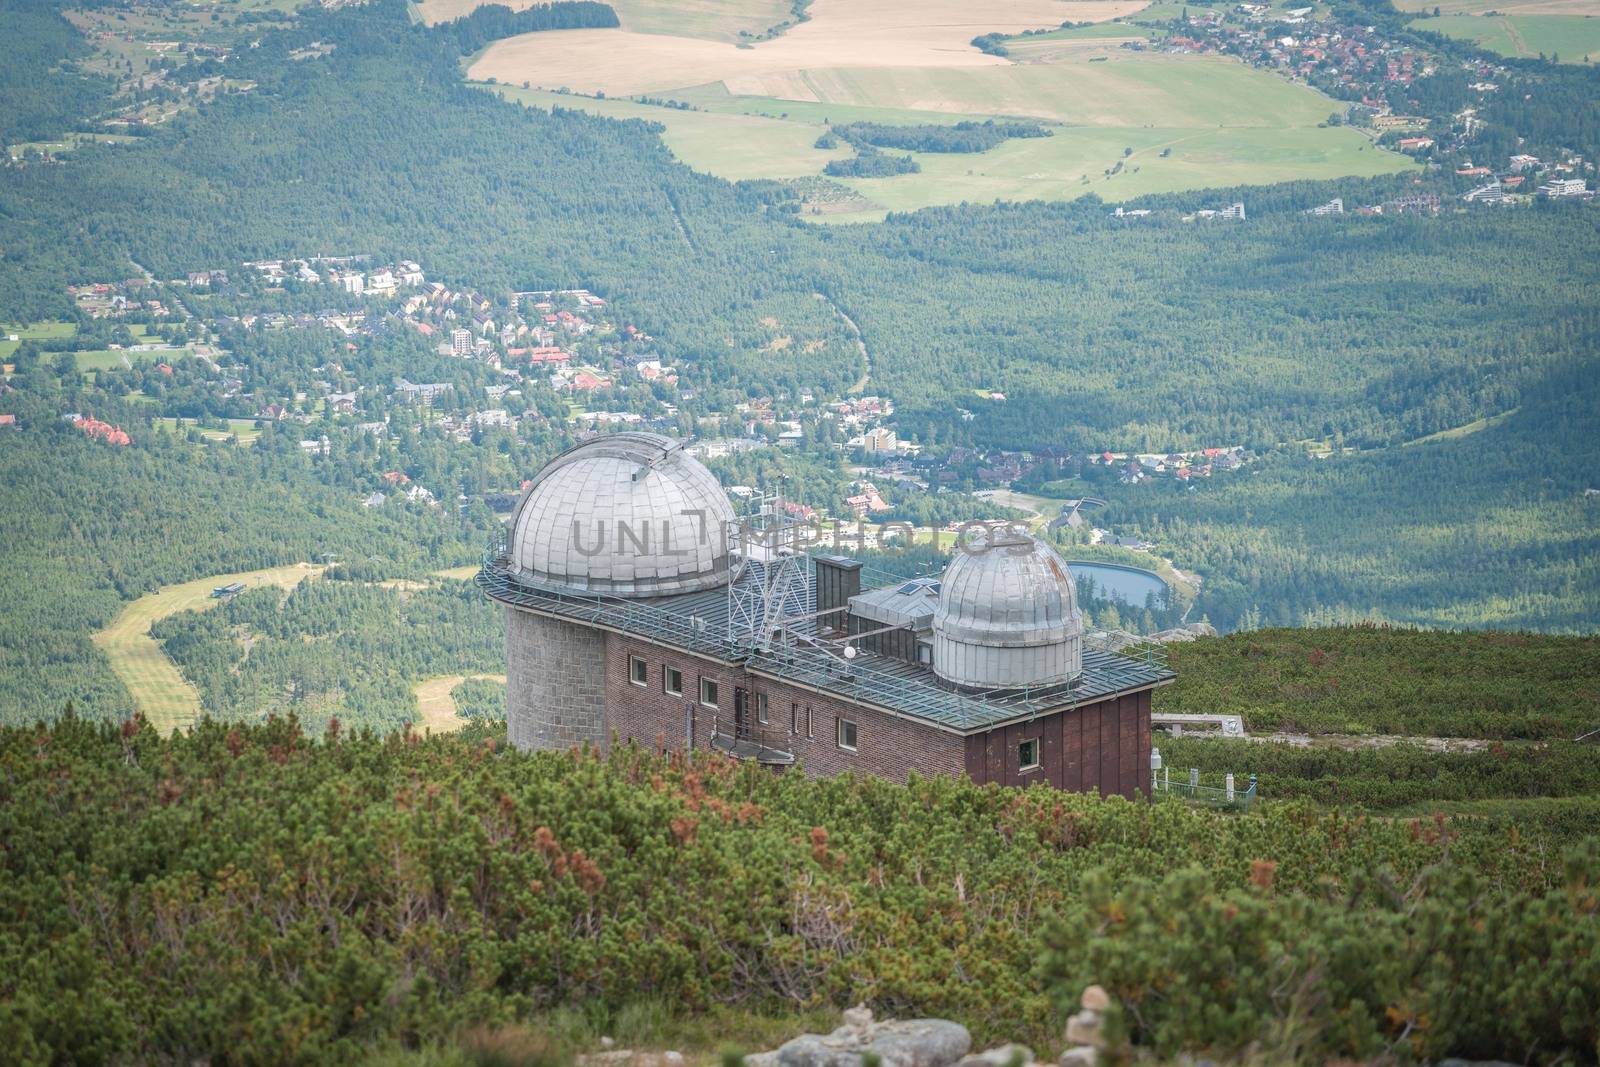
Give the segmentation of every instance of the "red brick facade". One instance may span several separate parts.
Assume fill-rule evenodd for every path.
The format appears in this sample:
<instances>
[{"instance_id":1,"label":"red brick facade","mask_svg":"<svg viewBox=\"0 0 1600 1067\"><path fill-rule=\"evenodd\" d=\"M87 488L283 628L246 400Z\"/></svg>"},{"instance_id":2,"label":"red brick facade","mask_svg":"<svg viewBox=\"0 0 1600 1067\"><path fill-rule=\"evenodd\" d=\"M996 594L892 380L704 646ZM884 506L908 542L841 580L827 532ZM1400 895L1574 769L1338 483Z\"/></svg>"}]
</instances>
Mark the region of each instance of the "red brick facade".
<instances>
[{"instance_id":1,"label":"red brick facade","mask_svg":"<svg viewBox=\"0 0 1600 1067\"><path fill-rule=\"evenodd\" d=\"M751 734L768 747L792 753L809 776L828 776L852 770L902 781L913 770L925 775L966 773L976 782L1023 786L1038 780L1062 789L1128 796L1148 788L1151 736L1149 691L1127 694L979 734L964 736L772 678L752 674L737 666L615 633L606 634L606 729L609 736L650 746L707 748L714 733L733 734L736 702L743 693ZM1020 744L1031 737L1040 739L1039 768L1023 772L1019 763ZM838 742L838 720L844 718L855 724L855 750L843 749ZM682 672L682 695L666 693L663 683L668 667ZM715 708L700 701L702 678L717 683ZM637 684L631 676L633 657L643 660L644 684ZM758 721L759 696L765 696L765 722Z\"/></svg>"}]
</instances>

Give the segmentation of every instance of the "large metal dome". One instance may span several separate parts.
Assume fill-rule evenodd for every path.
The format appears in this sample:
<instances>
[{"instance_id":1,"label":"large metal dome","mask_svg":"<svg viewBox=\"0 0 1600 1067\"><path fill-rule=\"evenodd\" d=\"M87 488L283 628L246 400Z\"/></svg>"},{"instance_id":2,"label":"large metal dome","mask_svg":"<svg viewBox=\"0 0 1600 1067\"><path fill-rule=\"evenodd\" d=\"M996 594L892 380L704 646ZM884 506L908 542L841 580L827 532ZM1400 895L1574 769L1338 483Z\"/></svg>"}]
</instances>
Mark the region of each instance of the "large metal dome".
<instances>
[{"instance_id":1,"label":"large metal dome","mask_svg":"<svg viewBox=\"0 0 1600 1067\"><path fill-rule=\"evenodd\" d=\"M565 451L541 470L526 491L510 524L508 555L513 576L534 585L566 591L627 597L652 597L699 591L728 584L731 572L725 524L734 518L732 507L715 477L676 442L658 434L630 432L599 436Z\"/></svg>"},{"instance_id":2,"label":"large metal dome","mask_svg":"<svg viewBox=\"0 0 1600 1067\"><path fill-rule=\"evenodd\" d=\"M934 617L934 671L941 678L964 687L994 690L1044 688L1067 683L1082 672L1082 615L1076 603L1076 588L1066 564L1051 547L1028 533L1009 531L961 546L944 573Z\"/></svg>"}]
</instances>

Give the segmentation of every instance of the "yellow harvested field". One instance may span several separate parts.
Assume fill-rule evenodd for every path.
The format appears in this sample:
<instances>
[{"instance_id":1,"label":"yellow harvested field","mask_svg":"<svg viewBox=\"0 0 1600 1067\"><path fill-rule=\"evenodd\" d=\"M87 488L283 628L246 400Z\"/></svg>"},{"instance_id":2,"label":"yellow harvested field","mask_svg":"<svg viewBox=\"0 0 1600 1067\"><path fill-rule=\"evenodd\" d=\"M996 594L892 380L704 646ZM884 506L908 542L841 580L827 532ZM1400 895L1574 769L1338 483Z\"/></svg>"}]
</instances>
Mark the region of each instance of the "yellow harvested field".
<instances>
[{"instance_id":1,"label":"yellow harvested field","mask_svg":"<svg viewBox=\"0 0 1600 1067\"><path fill-rule=\"evenodd\" d=\"M481 568L479 564L473 564L434 572L435 576L454 580L471 581Z\"/></svg>"},{"instance_id":2,"label":"yellow harvested field","mask_svg":"<svg viewBox=\"0 0 1600 1067\"><path fill-rule=\"evenodd\" d=\"M506 683L506 676L502 674L458 674L430 678L418 683L414 688L423 729L432 734L454 732L466 724L466 720L459 715L452 694L456 686L469 679L485 679Z\"/></svg>"},{"instance_id":3,"label":"yellow harvested field","mask_svg":"<svg viewBox=\"0 0 1600 1067\"><path fill-rule=\"evenodd\" d=\"M164 735L193 724L201 715L198 694L148 633L155 622L185 610L208 610L220 602L210 595L215 588L237 582L253 587L270 584L288 590L306 578L319 574L325 568L305 563L255 571L224 574L164 588L128 604L110 626L93 636L94 643L106 654L112 669L133 697L135 706Z\"/></svg>"},{"instance_id":4,"label":"yellow harvested field","mask_svg":"<svg viewBox=\"0 0 1600 1067\"><path fill-rule=\"evenodd\" d=\"M625 29L585 30L527 34L493 43L470 68L470 78L594 93L637 95L731 80L737 93L809 100L791 77L799 71L845 68L976 68L1009 66L1007 60L980 52L969 43L975 36L1057 26L1064 21L1103 21L1133 13L1145 6L1144 0L999 0L979 6L963 0L817 0L810 9L811 19L773 40L746 47L695 37L637 33ZM744 88L758 82L765 87L790 85L784 95Z\"/></svg>"}]
</instances>

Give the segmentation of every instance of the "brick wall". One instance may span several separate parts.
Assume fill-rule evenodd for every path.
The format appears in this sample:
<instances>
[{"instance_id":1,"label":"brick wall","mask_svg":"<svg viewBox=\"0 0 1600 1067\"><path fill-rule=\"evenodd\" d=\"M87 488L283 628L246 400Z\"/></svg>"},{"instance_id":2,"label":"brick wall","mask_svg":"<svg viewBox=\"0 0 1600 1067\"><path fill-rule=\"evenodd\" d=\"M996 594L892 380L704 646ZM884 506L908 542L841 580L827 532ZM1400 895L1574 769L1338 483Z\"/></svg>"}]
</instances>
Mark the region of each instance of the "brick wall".
<instances>
[{"instance_id":1,"label":"brick wall","mask_svg":"<svg viewBox=\"0 0 1600 1067\"><path fill-rule=\"evenodd\" d=\"M653 747L660 743L671 749L687 747L690 715L694 717L694 748L708 748L714 727L727 735L734 731L736 690L746 691L752 732L771 748L794 753L808 776L828 776L851 769L901 781L912 769L924 774L959 774L962 770L962 737L777 681L748 674L742 668L612 633L606 637L607 734ZM838 747L836 722L841 716L857 723L857 744L854 753ZM700 678L711 678L718 684L718 708L709 708L698 702ZM681 697L666 694L663 684L666 667L675 667L682 673L684 692ZM634 684L629 675L631 657L636 656L645 661L645 685ZM756 721L757 694L767 696L767 723ZM811 736L807 737L807 708L810 712Z\"/></svg>"},{"instance_id":2,"label":"brick wall","mask_svg":"<svg viewBox=\"0 0 1600 1067\"><path fill-rule=\"evenodd\" d=\"M1131 797L1148 788L1151 736L1149 691L1127 694L966 738L775 679L749 674L740 666L663 647L646 640L610 633L593 633L601 649L587 654L603 666L604 737L679 750L692 743L696 749L708 749L714 729L729 735L734 729L736 691L746 691L752 732L769 747L794 754L808 776L828 776L850 770L902 781L912 769L925 775L966 773L976 782L1018 786L1040 781L1061 789ZM1040 767L1024 772L1019 765L1019 747L1026 738L1040 739ZM856 723L856 750L848 752L837 744L837 722L842 716ZM674 667L682 673L682 696L664 692L665 668ZM717 682L717 707L706 707L699 699L702 678ZM644 685L632 682L629 663L635 655L645 662ZM767 697L767 722L757 722L757 693ZM562 655L581 655L568 643Z\"/></svg>"},{"instance_id":3,"label":"brick wall","mask_svg":"<svg viewBox=\"0 0 1600 1067\"><path fill-rule=\"evenodd\" d=\"M605 672L607 657L603 634L590 628L506 607L507 710L508 737L512 745L523 750L553 749L562 751L586 742L603 749L607 739L605 728Z\"/></svg>"}]
</instances>

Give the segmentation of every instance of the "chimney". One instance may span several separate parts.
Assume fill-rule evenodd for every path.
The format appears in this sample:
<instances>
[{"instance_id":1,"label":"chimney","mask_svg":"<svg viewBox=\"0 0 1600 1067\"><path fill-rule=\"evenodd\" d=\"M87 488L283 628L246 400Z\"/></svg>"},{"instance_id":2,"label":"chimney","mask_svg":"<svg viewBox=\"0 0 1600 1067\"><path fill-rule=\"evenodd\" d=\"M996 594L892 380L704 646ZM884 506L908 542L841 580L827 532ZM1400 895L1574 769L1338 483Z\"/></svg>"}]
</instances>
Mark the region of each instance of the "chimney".
<instances>
[{"instance_id":1,"label":"chimney","mask_svg":"<svg viewBox=\"0 0 1600 1067\"><path fill-rule=\"evenodd\" d=\"M861 592L861 561L835 555L818 555L813 557L816 595L816 611L821 612L847 608L850 598ZM847 627L847 611L841 610L818 617L819 627L836 635L844 635Z\"/></svg>"}]
</instances>

